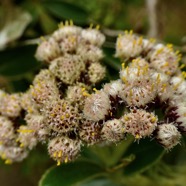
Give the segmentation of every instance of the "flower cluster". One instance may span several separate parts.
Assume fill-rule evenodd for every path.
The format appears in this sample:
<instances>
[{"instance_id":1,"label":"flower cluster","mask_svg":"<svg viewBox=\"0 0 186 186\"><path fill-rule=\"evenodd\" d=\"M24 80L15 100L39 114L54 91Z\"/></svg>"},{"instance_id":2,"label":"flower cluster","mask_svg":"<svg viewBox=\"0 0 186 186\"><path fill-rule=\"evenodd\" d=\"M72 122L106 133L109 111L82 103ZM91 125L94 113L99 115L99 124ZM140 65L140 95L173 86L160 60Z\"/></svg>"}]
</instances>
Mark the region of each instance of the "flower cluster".
<instances>
[{"instance_id":1,"label":"flower cluster","mask_svg":"<svg viewBox=\"0 0 186 186\"><path fill-rule=\"evenodd\" d=\"M36 146L38 142L47 143L49 156L57 161L57 165L66 162L75 160L80 152L83 145L89 146L100 143L103 144L117 143L131 135L137 140L147 137L155 138L165 149L170 149L180 143L181 133L186 132L186 104L184 101L186 97L186 87L185 74L179 70L185 66L179 66L180 56L179 52L175 52L172 45L157 44L151 39L144 39L135 35L131 32L126 32L117 38L116 47L116 57L120 58L122 62L119 79L107 83L99 90L92 88L104 78L106 71L105 67L100 64L103 54L101 47L105 40L105 36L99 32L98 27L85 29L75 26L70 22L66 21L65 24L61 23L58 30L53 33L49 38L43 40L38 47L35 55L38 60L44 62L47 68L41 70L36 76L27 92L16 94L8 94L0 89L0 154L5 163L20 161L28 155L28 152ZM157 112L162 112L163 117L158 117Z\"/></svg>"},{"instance_id":2,"label":"flower cluster","mask_svg":"<svg viewBox=\"0 0 186 186\"><path fill-rule=\"evenodd\" d=\"M103 57L103 53L101 47L105 40L105 36L100 33L98 25L96 28L91 27L86 29L80 27L74 26L72 21L66 21L65 24L61 23L58 29L47 39L41 37L41 42L38 47L35 55L36 59L46 64L47 68L41 70L35 77L31 86L25 93L13 94L8 94L0 90L0 154L5 163L10 163L23 160L28 154L28 152L36 146L38 142L47 143L49 155L60 164L62 162L66 162L74 160L78 155L83 144L80 135L83 139L85 138L83 134L86 128L85 125L89 128L93 128L89 122L84 119L82 111L86 99L93 87L105 77L106 69L100 62ZM91 138L95 139L91 134Z\"/></svg>"}]
</instances>

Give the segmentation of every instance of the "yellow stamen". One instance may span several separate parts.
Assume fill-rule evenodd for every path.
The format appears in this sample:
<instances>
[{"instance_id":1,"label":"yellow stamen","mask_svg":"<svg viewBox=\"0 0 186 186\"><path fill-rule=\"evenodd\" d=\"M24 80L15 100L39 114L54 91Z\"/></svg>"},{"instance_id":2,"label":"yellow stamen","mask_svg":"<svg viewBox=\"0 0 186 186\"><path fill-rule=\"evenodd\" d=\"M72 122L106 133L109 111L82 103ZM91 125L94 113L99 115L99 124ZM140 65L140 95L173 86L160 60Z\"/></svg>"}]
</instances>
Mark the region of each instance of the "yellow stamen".
<instances>
[{"instance_id":1,"label":"yellow stamen","mask_svg":"<svg viewBox=\"0 0 186 186\"><path fill-rule=\"evenodd\" d=\"M138 134L136 134L135 138L138 139L140 139L140 135Z\"/></svg>"},{"instance_id":2,"label":"yellow stamen","mask_svg":"<svg viewBox=\"0 0 186 186\"><path fill-rule=\"evenodd\" d=\"M182 64L180 67L180 69L183 69L185 66L185 64Z\"/></svg>"},{"instance_id":3,"label":"yellow stamen","mask_svg":"<svg viewBox=\"0 0 186 186\"><path fill-rule=\"evenodd\" d=\"M83 92L83 96L90 96L90 94L86 92Z\"/></svg>"},{"instance_id":4,"label":"yellow stamen","mask_svg":"<svg viewBox=\"0 0 186 186\"><path fill-rule=\"evenodd\" d=\"M129 33L128 30L125 30L124 33L127 34Z\"/></svg>"},{"instance_id":5,"label":"yellow stamen","mask_svg":"<svg viewBox=\"0 0 186 186\"><path fill-rule=\"evenodd\" d=\"M60 22L58 25L59 28L63 28L64 26L63 22Z\"/></svg>"},{"instance_id":6,"label":"yellow stamen","mask_svg":"<svg viewBox=\"0 0 186 186\"><path fill-rule=\"evenodd\" d=\"M54 158L57 157L57 152L54 152L53 155Z\"/></svg>"},{"instance_id":7,"label":"yellow stamen","mask_svg":"<svg viewBox=\"0 0 186 186\"><path fill-rule=\"evenodd\" d=\"M151 122L154 123L156 121L156 117L152 116L151 118Z\"/></svg>"},{"instance_id":8,"label":"yellow stamen","mask_svg":"<svg viewBox=\"0 0 186 186\"><path fill-rule=\"evenodd\" d=\"M57 166L60 166L61 164L60 160L57 161Z\"/></svg>"},{"instance_id":9,"label":"yellow stamen","mask_svg":"<svg viewBox=\"0 0 186 186\"><path fill-rule=\"evenodd\" d=\"M60 159L62 156L62 151L59 151L58 156Z\"/></svg>"},{"instance_id":10,"label":"yellow stamen","mask_svg":"<svg viewBox=\"0 0 186 186\"><path fill-rule=\"evenodd\" d=\"M133 34L133 30L130 30L129 33L131 36Z\"/></svg>"},{"instance_id":11,"label":"yellow stamen","mask_svg":"<svg viewBox=\"0 0 186 186\"><path fill-rule=\"evenodd\" d=\"M65 21L65 26L68 26L69 24L68 20Z\"/></svg>"},{"instance_id":12,"label":"yellow stamen","mask_svg":"<svg viewBox=\"0 0 186 186\"><path fill-rule=\"evenodd\" d=\"M157 40L154 38L150 38L149 42L150 41L152 43L153 43Z\"/></svg>"},{"instance_id":13,"label":"yellow stamen","mask_svg":"<svg viewBox=\"0 0 186 186\"><path fill-rule=\"evenodd\" d=\"M93 27L93 23L91 23L89 27L91 30Z\"/></svg>"},{"instance_id":14,"label":"yellow stamen","mask_svg":"<svg viewBox=\"0 0 186 186\"><path fill-rule=\"evenodd\" d=\"M68 118L71 116L67 113L66 116Z\"/></svg>"},{"instance_id":15,"label":"yellow stamen","mask_svg":"<svg viewBox=\"0 0 186 186\"><path fill-rule=\"evenodd\" d=\"M12 161L9 159L8 158L5 162L5 164L12 164Z\"/></svg>"},{"instance_id":16,"label":"yellow stamen","mask_svg":"<svg viewBox=\"0 0 186 186\"><path fill-rule=\"evenodd\" d=\"M100 29L100 25L97 25L96 28L98 31Z\"/></svg>"},{"instance_id":17,"label":"yellow stamen","mask_svg":"<svg viewBox=\"0 0 186 186\"><path fill-rule=\"evenodd\" d=\"M43 36L40 37L41 41L46 41L46 38Z\"/></svg>"},{"instance_id":18,"label":"yellow stamen","mask_svg":"<svg viewBox=\"0 0 186 186\"><path fill-rule=\"evenodd\" d=\"M61 117L61 120L64 120L65 118L63 114Z\"/></svg>"},{"instance_id":19,"label":"yellow stamen","mask_svg":"<svg viewBox=\"0 0 186 186\"><path fill-rule=\"evenodd\" d=\"M17 132L22 133L30 133L34 132L34 130L28 129L18 129Z\"/></svg>"},{"instance_id":20,"label":"yellow stamen","mask_svg":"<svg viewBox=\"0 0 186 186\"><path fill-rule=\"evenodd\" d=\"M156 55L157 55L163 52L163 50L165 49L161 48L156 51Z\"/></svg>"},{"instance_id":21,"label":"yellow stamen","mask_svg":"<svg viewBox=\"0 0 186 186\"><path fill-rule=\"evenodd\" d=\"M65 163L69 162L68 161L68 157L65 158Z\"/></svg>"},{"instance_id":22,"label":"yellow stamen","mask_svg":"<svg viewBox=\"0 0 186 186\"><path fill-rule=\"evenodd\" d=\"M70 20L70 26L73 26L73 20Z\"/></svg>"},{"instance_id":23,"label":"yellow stamen","mask_svg":"<svg viewBox=\"0 0 186 186\"><path fill-rule=\"evenodd\" d=\"M125 63L122 63L122 69L123 71L125 67Z\"/></svg>"},{"instance_id":24,"label":"yellow stamen","mask_svg":"<svg viewBox=\"0 0 186 186\"><path fill-rule=\"evenodd\" d=\"M99 91L95 88L93 88L93 91L97 92Z\"/></svg>"},{"instance_id":25,"label":"yellow stamen","mask_svg":"<svg viewBox=\"0 0 186 186\"><path fill-rule=\"evenodd\" d=\"M124 120L127 121L129 120L128 116L124 116Z\"/></svg>"},{"instance_id":26,"label":"yellow stamen","mask_svg":"<svg viewBox=\"0 0 186 186\"><path fill-rule=\"evenodd\" d=\"M139 45L142 45L143 41L143 37L141 36L138 41Z\"/></svg>"}]
</instances>

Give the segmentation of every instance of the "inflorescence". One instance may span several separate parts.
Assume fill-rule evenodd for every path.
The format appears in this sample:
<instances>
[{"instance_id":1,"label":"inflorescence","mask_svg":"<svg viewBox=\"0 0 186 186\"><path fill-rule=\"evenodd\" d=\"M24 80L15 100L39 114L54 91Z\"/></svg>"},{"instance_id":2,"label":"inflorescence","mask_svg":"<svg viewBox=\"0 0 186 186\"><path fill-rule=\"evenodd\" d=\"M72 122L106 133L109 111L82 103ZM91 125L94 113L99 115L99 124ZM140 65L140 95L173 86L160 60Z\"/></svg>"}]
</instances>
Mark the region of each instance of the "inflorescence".
<instances>
[{"instance_id":1,"label":"inflorescence","mask_svg":"<svg viewBox=\"0 0 186 186\"><path fill-rule=\"evenodd\" d=\"M104 35L100 33L99 27L84 29L73 25L72 21L66 21L65 24L61 23L58 29L47 39L43 38L37 49L35 57L40 61L46 64L46 68L41 70L34 80L28 91L28 92L9 94L0 89L0 154L7 164L23 160L28 154L39 142L48 144L48 153L59 165L64 162L73 161L78 157L82 146L87 145L117 143L131 135L138 141L143 138L148 137L155 139L165 148L169 150L180 143L181 134L186 132L186 90L185 73L180 70L185 66L179 64L181 56L177 51L175 52L172 45L157 44L153 39L144 39L127 31L118 36L116 44L116 57L120 58L123 63L119 74L120 78L105 84L100 90L94 89L95 85L103 80L107 69L100 62L103 57L103 53L101 47L105 40ZM161 118L156 114L161 112Z\"/></svg>"}]
</instances>

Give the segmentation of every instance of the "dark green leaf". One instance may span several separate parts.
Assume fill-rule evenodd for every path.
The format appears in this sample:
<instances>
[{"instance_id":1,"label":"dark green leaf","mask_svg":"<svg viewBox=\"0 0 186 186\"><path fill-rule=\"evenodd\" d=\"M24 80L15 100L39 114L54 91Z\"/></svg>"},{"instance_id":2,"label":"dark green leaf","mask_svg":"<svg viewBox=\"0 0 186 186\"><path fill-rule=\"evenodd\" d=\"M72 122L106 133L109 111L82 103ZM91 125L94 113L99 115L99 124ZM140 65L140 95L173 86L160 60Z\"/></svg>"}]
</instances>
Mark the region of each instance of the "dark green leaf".
<instances>
[{"instance_id":1,"label":"dark green leaf","mask_svg":"<svg viewBox=\"0 0 186 186\"><path fill-rule=\"evenodd\" d=\"M154 141L149 141L149 139L143 139L139 141L139 144L136 142L131 145L128 149L125 155L126 156L130 156L128 155L134 154L135 158L133 162L132 162L125 168L124 173L128 175L133 173L140 172L144 171L158 161L162 156L164 152L164 149Z\"/></svg>"},{"instance_id":2,"label":"dark green leaf","mask_svg":"<svg viewBox=\"0 0 186 186\"><path fill-rule=\"evenodd\" d=\"M48 170L42 177L39 183L39 186L71 186L80 185L84 182L96 177L104 175L103 174L103 170L96 164L91 162L85 161L77 161L77 162L66 164L61 165L63 166L56 167L56 166Z\"/></svg>"},{"instance_id":3,"label":"dark green leaf","mask_svg":"<svg viewBox=\"0 0 186 186\"><path fill-rule=\"evenodd\" d=\"M34 45L27 45L29 46L24 46L10 49L0 52L0 75L6 76L7 77L11 77L20 76L32 71L32 70L37 69L40 67L40 63L36 61L36 60L34 57L36 46Z\"/></svg>"},{"instance_id":4,"label":"dark green leaf","mask_svg":"<svg viewBox=\"0 0 186 186\"><path fill-rule=\"evenodd\" d=\"M61 18L66 19L71 19L75 22L77 23L81 23L83 24L88 22L88 13L82 8L76 5L62 1L52 0L45 0L43 4L46 8L47 9L54 15L61 19Z\"/></svg>"},{"instance_id":5,"label":"dark green leaf","mask_svg":"<svg viewBox=\"0 0 186 186\"><path fill-rule=\"evenodd\" d=\"M80 185L81 186L119 186L117 185L109 180L110 179L103 178L99 178L101 179L96 179L92 180Z\"/></svg>"}]
</instances>

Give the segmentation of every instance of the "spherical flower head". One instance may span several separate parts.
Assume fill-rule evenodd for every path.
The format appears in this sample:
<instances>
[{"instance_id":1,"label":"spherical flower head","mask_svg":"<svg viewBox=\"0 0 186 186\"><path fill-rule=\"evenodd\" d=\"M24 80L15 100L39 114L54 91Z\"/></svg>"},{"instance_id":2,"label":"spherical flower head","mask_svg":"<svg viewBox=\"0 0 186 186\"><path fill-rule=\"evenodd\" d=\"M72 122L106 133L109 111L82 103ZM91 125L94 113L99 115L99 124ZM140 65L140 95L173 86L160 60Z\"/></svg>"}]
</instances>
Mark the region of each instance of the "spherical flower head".
<instances>
[{"instance_id":1,"label":"spherical flower head","mask_svg":"<svg viewBox=\"0 0 186 186\"><path fill-rule=\"evenodd\" d=\"M166 83L168 83L170 79L171 78L167 75L163 73L155 71L156 70L151 70L150 73L150 78L152 78L156 83L156 85L160 85Z\"/></svg>"},{"instance_id":2,"label":"spherical flower head","mask_svg":"<svg viewBox=\"0 0 186 186\"><path fill-rule=\"evenodd\" d=\"M28 151L25 149L20 147L14 146L3 146L1 149L1 154L0 152L1 158L5 160L5 164L10 164L14 162L19 162L26 158L28 155Z\"/></svg>"},{"instance_id":3,"label":"spherical flower head","mask_svg":"<svg viewBox=\"0 0 186 186\"><path fill-rule=\"evenodd\" d=\"M49 63L56 58L60 56L61 53L60 48L58 44L53 38L49 38L48 40L45 40L38 46L35 56L38 61L42 61L48 63Z\"/></svg>"},{"instance_id":4,"label":"spherical flower head","mask_svg":"<svg viewBox=\"0 0 186 186\"><path fill-rule=\"evenodd\" d=\"M59 95L59 93L55 80L54 76L47 70L44 72L49 72L49 75L48 73L44 73L41 71L35 78L34 83L33 81L33 86L30 86L30 88L31 96L34 101L37 105L37 106L42 107L49 102L49 101L58 99Z\"/></svg>"},{"instance_id":5,"label":"spherical flower head","mask_svg":"<svg viewBox=\"0 0 186 186\"><path fill-rule=\"evenodd\" d=\"M43 142L45 142L49 136L50 132L50 130L46 123L47 123L46 120L45 116L42 115L38 113L27 113L25 117L25 122L26 120L27 125L33 133L35 137L36 137L38 141Z\"/></svg>"},{"instance_id":6,"label":"spherical flower head","mask_svg":"<svg viewBox=\"0 0 186 186\"><path fill-rule=\"evenodd\" d=\"M98 62L103 58L103 52L99 47L92 45L85 45L80 43L78 46L77 51L77 55L80 55L82 58L84 62L84 63L88 64Z\"/></svg>"},{"instance_id":7,"label":"spherical flower head","mask_svg":"<svg viewBox=\"0 0 186 186\"><path fill-rule=\"evenodd\" d=\"M180 143L181 135L180 133L174 125L173 123L163 123L165 124L158 125L157 129L156 138L159 143L165 148L169 150L173 148L175 146Z\"/></svg>"},{"instance_id":8,"label":"spherical flower head","mask_svg":"<svg viewBox=\"0 0 186 186\"><path fill-rule=\"evenodd\" d=\"M132 34L132 32L125 32L125 34L121 35L117 38L116 45L116 57L123 58L131 58L138 56L143 50L143 38L141 37L135 36L137 35Z\"/></svg>"},{"instance_id":9,"label":"spherical flower head","mask_svg":"<svg viewBox=\"0 0 186 186\"><path fill-rule=\"evenodd\" d=\"M142 67L142 69L147 71L147 70L149 67L149 63L143 58L138 57L138 58L133 59L131 62L130 64L129 62L129 67L134 68L136 68L141 69Z\"/></svg>"},{"instance_id":10,"label":"spherical flower head","mask_svg":"<svg viewBox=\"0 0 186 186\"><path fill-rule=\"evenodd\" d=\"M125 130L126 132L131 134L137 139L139 139L145 137L150 136L157 126L157 122L158 118L152 113L150 113L144 110L140 109L133 109L135 110L131 110L131 112L123 116L122 121L124 122Z\"/></svg>"},{"instance_id":11,"label":"spherical flower head","mask_svg":"<svg viewBox=\"0 0 186 186\"><path fill-rule=\"evenodd\" d=\"M56 162L57 160L57 165L59 165L64 162L65 163L70 162L68 161L73 161L77 158L79 153L81 149L81 142L77 139L74 140L64 136L60 136L62 137L57 137L51 140L48 145L48 152L52 159L53 158Z\"/></svg>"},{"instance_id":12,"label":"spherical flower head","mask_svg":"<svg viewBox=\"0 0 186 186\"><path fill-rule=\"evenodd\" d=\"M166 101L171 98L172 98L172 89L169 85L169 83L170 77L167 75L163 73L155 71L156 70L151 70L150 75L150 77L148 77L154 81L154 86L156 87L157 93L157 94L159 98L162 103Z\"/></svg>"},{"instance_id":13,"label":"spherical flower head","mask_svg":"<svg viewBox=\"0 0 186 186\"><path fill-rule=\"evenodd\" d=\"M34 101L33 102L32 96L30 88L27 92L21 94L21 99L20 103L21 101L21 106L23 110L24 110L28 113L33 113L38 112L38 108Z\"/></svg>"},{"instance_id":14,"label":"spherical flower head","mask_svg":"<svg viewBox=\"0 0 186 186\"><path fill-rule=\"evenodd\" d=\"M72 36L75 36L76 37L80 35L82 30L80 27L75 26L71 24L72 25L63 25L62 22L59 26L59 29L54 32L52 36L57 42L61 42L64 38Z\"/></svg>"},{"instance_id":15,"label":"spherical flower head","mask_svg":"<svg viewBox=\"0 0 186 186\"><path fill-rule=\"evenodd\" d=\"M79 135L80 139L88 145L93 145L100 142L102 140L101 135L101 126L97 123L90 120L83 120L82 123L83 121L82 125L80 125L79 131Z\"/></svg>"},{"instance_id":16,"label":"spherical flower head","mask_svg":"<svg viewBox=\"0 0 186 186\"><path fill-rule=\"evenodd\" d=\"M125 87L121 80L119 79L120 80L111 81L110 83L106 83L103 88L104 92L109 95L113 97L114 98L115 98L119 95L122 90L123 92L124 87Z\"/></svg>"},{"instance_id":17,"label":"spherical flower head","mask_svg":"<svg viewBox=\"0 0 186 186\"><path fill-rule=\"evenodd\" d=\"M151 38L152 39L143 39L143 51L147 53L148 52L152 50L155 44L155 39Z\"/></svg>"},{"instance_id":18,"label":"spherical flower head","mask_svg":"<svg viewBox=\"0 0 186 186\"><path fill-rule=\"evenodd\" d=\"M10 117L15 117L19 116L22 109L21 106L20 99L20 95L15 93L16 94L5 94L2 99L1 101L0 108L0 113L5 116Z\"/></svg>"},{"instance_id":19,"label":"spherical flower head","mask_svg":"<svg viewBox=\"0 0 186 186\"><path fill-rule=\"evenodd\" d=\"M83 112L84 113L84 117L89 120L95 121L104 120L106 115L108 115L110 107L111 107L109 98L107 94L105 92L101 91L97 91L96 93L92 94L85 100L85 104Z\"/></svg>"},{"instance_id":20,"label":"spherical flower head","mask_svg":"<svg viewBox=\"0 0 186 186\"><path fill-rule=\"evenodd\" d=\"M105 76L106 72L106 68L99 63L93 63L89 66L88 70L88 74L90 82L94 84L100 82Z\"/></svg>"},{"instance_id":21,"label":"spherical flower head","mask_svg":"<svg viewBox=\"0 0 186 186\"><path fill-rule=\"evenodd\" d=\"M144 106L148 103L149 103L156 97L157 91L157 90L154 83L151 79L146 78L142 78L137 81L133 81L133 83L131 84L126 84L124 89L119 93L119 97L123 99L128 105L132 106L136 106L141 107L139 106Z\"/></svg>"},{"instance_id":22,"label":"spherical flower head","mask_svg":"<svg viewBox=\"0 0 186 186\"><path fill-rule=\"evenodd\" d=\"M164 73L168 75L173 75L178 69L178 63L180 59L180 58L173 50L172 46L170 45L165 46L161 44L159 44L155 46L151 53L149 53L150 63L151 67L155 69L160 72Z\"/></svg>"},{"instance_id":23,"label":"spherical flower head","mask_svg":"<svg viewBox=\"0 0 186 186\"><path fill-rule=\"evenodd\" d=\"M71 106L69 102L64 100L57 100L59 101L55 101L48 104L48 106L43 112L46 116L49 127L53 130L59 133L66 133L72 131L74 131L77 126L78 128L80 118L80 114L76 106Z\"/></svg>"},{"instance_id":24,"label":"spherical flower head","mask_svg":"<svg viewBox=\"0 0 186 186\"><path fill-rule=\"evenodd\" d=\"M67 25L67 23L64 27L62 24L58 27L60 28L56 31L54 33L52 36L57 42L59 44L60 48L60 49L63 54L68 53L76 52L76 49L78 45L78 43L80 39L81 31L82 29L79 27L75 26L71 24L72 25Z\"/></svg>"},{"instance_id":25,"label":"spherical flower head","mask_svg":"<svg viewBox=\"0 0 186 186\"><path fill-rule=\"evenodd\" d=\"M173 90L172 89L173 95L173 99L178 101L179 100L185 101L186 95L186 82L183 77L179 76L173 76L170 81L170 84Z\"/></svg>"},{"instance_id":26,"label":"spherical flower head","mask_svg":"<svg viewBox=\"0 0 186 186\"><path fill-rule=\"evenodd\" d=\"M124 64L122 64L122 68L120 72L120 79L124 82L122 83L129 84L130 84L134 82L135 81L137 81L142 78L143 80L145 77L148 78L150 70L149 72L149 70L148 65L142 67L138 65L131 65L129 68L128 65L125 69Z\"/></svg>"},{"instance_id":27,"label":"spherical flower head","mask_svg":"<svg viewBox=\"0 0 186 186\"><path fill-rule=\"evenodd\" d=\"M66 99L72 104L77 104L80 109L83 109L84 104L85 100L85 98L89 95L87 91L89 88L89 87L82 83L78 83L78 84L72 86L68 86L68 88L66 94Z\"/></svg>"},{"instance_id":28,"label":"spherical flower head","mask_svg":"<svg viewBox=\"0 0 186 186\"><path fill-rule=\"evenodd\" d=\"M61 51L65 54L66 53L75 53L78 45L78 37L74 36L69 36L67 37L62 39L60 43L59 43Z\"/></svg>"},{"instance_id":29,"label":"spherical flower head","mask_svg":"<svg viewBox=\"0 0 186 186\"><path fill-rule=\"evenodd\" d=\"M175 117L175 123L177 124L177 128L182 132L185 133L186 131L186 103L184 102L176 102L172 105L174 106L172 107L176 109L173 109L171 115L173 114Z\"/></svg>"},{"instance_id":30,"label":"spherical flower head","mask_svg":"<svg viewBox=\"0 0 186 186\"><path fill-rule=\"evenodd\" d=\"M63 83L70 84L74 84L80 78L81 72L83 72L85 69L85 65L81 58L79 56L75 55L65 55L65 56L58 58L52 62L52 63L49 68L50 68L51 72L60 79Z\"/></svg>"},{"instance_id":31,"label":"spherical flower head","mask_svg":"<svg viewBox=\"0 0 186 186\"><path fill-rule=\"evenodd\" d=\"M12 121L8 119L8 118L4 116L0 116L0 144L7 144L12 141L15 137L14 129Z\"/></svg>"},{"instance_id":32,"label":"spherical flower head","mask_svg":"<svg viewBox=\"0 0 186 186\"><path fill-rule=\"evenodd\" d=\"M35 130L34 130L27 126L22 125L22 127L21 125L17 131L19 133L17 138L16 141L20 143L20 147L23 148L29 148L27 149L32 150L34 146L35 147L37 144L37 140L35 136L34 135Z\"/></svg>"},{"instance_id":33,"label":"spherical flower head","mask_svg":"<svg viewBox=\"0 0 186 186\"><path fill-rule=\"evenodd\" d=\"M103 44L105 40L105 36L97 29L93 29L89 28L90 29L86 29L82 30L81 35L81 41L86 44L89 44L94 45L99 47Z\"/></svg>"},{"instance_id":34,"label":"spherical flower head","mask_svg":"<svg viewBox=\"0 0 186 186\"><path fill-rule=\"evenodd\" d=\"M114 142L118 142L125 138L124 137L125 128L121 120L117 119L112 119L114 120L110 120L106 122L105 122L101 132L102 132L102 137L105 141Z\"/></svg>"}]
</instances>

